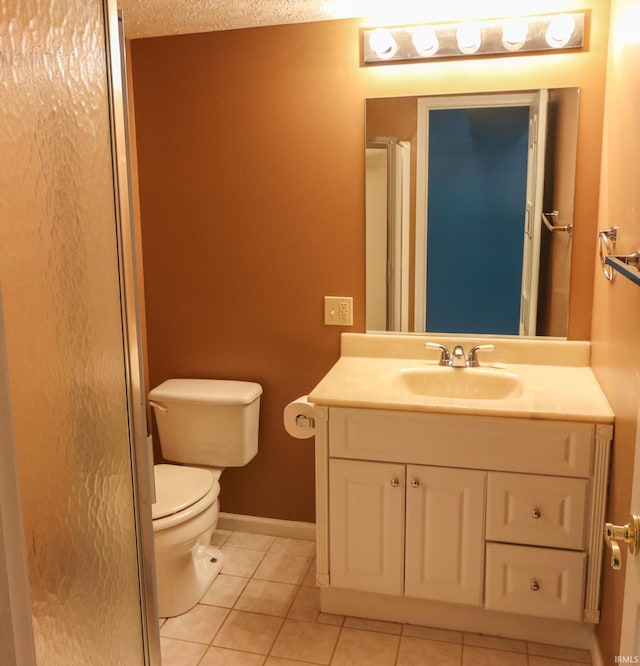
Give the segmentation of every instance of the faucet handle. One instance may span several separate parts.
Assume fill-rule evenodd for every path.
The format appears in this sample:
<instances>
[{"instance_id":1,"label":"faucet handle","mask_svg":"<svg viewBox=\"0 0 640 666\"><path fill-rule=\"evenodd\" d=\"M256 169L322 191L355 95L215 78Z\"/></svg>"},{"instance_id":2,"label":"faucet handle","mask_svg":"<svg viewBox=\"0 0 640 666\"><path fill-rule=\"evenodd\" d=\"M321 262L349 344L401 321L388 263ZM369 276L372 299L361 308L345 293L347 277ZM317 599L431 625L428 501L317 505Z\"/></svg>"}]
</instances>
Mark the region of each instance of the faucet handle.
<instances>
[{"instance_id":1,"label":"faucet handle","mask_svg":"<svg viewBox=\"0 0 640 666\"><path fill-rule=\"evenodd\" d=\"M427 348L432 348L441 350L441 357L438 365L448 365L450 362L450 353L448 349L444 344L432 342L426 342L424 346Z\"/></svg>"},{"instance_id":2,"label":"faucet handle","mask_svg":"<svg viewBox=\"0 0 640 666\"><path fill-rule=\"evenodd\" d=\"M467 365L470 367L479 367L479 362L477 358L477 351L493 351L496 347L492 344L481 344L473 347L470 351L468 357Z\"/></svg>"}]
</instances>

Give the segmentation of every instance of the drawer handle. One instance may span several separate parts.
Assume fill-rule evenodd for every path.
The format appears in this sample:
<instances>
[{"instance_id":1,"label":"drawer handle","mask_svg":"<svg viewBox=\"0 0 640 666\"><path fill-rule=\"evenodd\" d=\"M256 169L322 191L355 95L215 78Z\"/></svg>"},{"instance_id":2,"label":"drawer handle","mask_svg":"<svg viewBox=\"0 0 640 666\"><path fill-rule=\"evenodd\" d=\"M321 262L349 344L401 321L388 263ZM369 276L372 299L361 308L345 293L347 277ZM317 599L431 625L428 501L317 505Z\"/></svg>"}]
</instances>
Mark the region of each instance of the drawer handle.
<instances>
[{"instance_id":1,"label":"drawer handle","mask_svg":"<svg viewBox=\"0 0 640 666\"><path fill-rule=\"evenodd\" d=\"M536 508L534 508L531 514L532 518L534 519L538 519L541 517L541 513L540 509Z\"/></svg>"},{"instance_id":2,"label":"drawer handle","mask_svg":"<svg viewBox=\"0 0 640 666\"><path fill-rule=\"evenodd\" d=\"M393 478L390 483L393 488L398 487L400 483L398 479L399 478Z\"/></svg>"},{"instance_id":3,"label":"drawer handle","mask_svg":"<svg viewBox=\"0 0 640 666\"><path fill-rule=\"evenodd\" d=\"M531 590L535 592L539 591L540 589L540 585L538 581L534 580L533 580L530 585Z\"/></svg>"},{"instance_id":4,"label":"drawer handle","mask_svg":"<svg viewBox=\"0 0 640 666\"><path fill-rule=\"evenodd\" d=\"M417 479L413 479L411 482L411 486L414 488L416 488L420 487L420 481Z\"/></svg>"}]
</instances>

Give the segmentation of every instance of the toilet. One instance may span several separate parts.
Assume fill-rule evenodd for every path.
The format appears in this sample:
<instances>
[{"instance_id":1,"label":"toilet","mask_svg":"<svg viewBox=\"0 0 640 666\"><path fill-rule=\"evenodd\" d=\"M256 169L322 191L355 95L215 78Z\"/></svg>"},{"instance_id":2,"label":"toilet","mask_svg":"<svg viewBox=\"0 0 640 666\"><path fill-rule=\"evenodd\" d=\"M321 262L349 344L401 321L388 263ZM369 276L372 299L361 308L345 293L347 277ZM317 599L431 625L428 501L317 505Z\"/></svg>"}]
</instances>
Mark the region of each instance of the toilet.
<instances>
[{"instance_id":1,"label":"toilet","mask_svg":"<svg viewBox=\"0 0 640 666\"><path fill-rule=\"evenodd\" d=\"M257 454L259 410L262 387L255 382L205 379L169 379L149 392L150 403L154 411L163 458L171 463L154 465L156 500L152 507L159 617L170 617L184 613L197 604L221 569L223 560L221 551L209 543L219 517L219 481L224 467L246 465Z\"/></svg>"}]
</instances>

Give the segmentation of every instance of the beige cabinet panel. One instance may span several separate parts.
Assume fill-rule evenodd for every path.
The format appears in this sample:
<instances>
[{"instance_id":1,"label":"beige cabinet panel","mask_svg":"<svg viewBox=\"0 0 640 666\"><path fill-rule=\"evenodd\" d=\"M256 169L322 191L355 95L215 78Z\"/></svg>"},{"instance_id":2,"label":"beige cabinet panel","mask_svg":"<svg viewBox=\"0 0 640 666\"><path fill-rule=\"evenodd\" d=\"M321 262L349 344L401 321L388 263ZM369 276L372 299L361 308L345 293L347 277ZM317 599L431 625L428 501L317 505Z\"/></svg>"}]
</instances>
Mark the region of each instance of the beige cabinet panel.
<instances>
[{"instance_id":1,"label":"beige cabinet panel","mask_svg":"<svg viewBox=\"0 0 640 666\"><path fill-rule=\"evenodd\" d=\"M420 464L517 472L525 470L530 473L575 477L589 477L592 472L593 460L594 424L505 418L405 412L349 408L332 408L329 429L330 456L334 457L402 462Z\"/></svg>"},{"instance_id":2,"label":"beige cabinet panel","mask_svg":"<svg viewBox=\"0 0 640 666\"><path fill-rule=\"evenodd\" d=\"M488 476L486 538L491 541L497 541L581 550L584 546L585 526L585 506L588 482L584 479L539 476L535 475L495 473L491 472Z\"/></svg>"},{"instance_id":3,"label":"beige cabinet panel","mask_svg":"<svg viewBox=\"0 0 640 666\"><path fill-rule=\"evenodd\" d=\"M485 481L486 473L481 471L410 465L407 467L406 552L405 594L409 596L476 605L482 604L484 542L483 537Z\"/></svg>"},{"instance_id":4,"label":"beige cabinet panel","mask_svg":"<svg viewBox=\"0 0 640 666\"><path fill-rule=\"evenodd\" d=\"M485 605L486 609L569 620L582 620L584 578L586 558L585 553L581 552L488 543L486 550L486 576Z\"/></svg>"},{"instance_id":5,"label":"beige cabinet panel","mask_svg":"<svg viewBox=\"0 0 640 666\"><path fill-rule=\"evenodd\" d=\"M335 587L399 595L403 593L404 527L405 465L396 464L343 460L329 460L330 490L329 516L330 522L330 584Z\"/></svg>"}]
</instances>

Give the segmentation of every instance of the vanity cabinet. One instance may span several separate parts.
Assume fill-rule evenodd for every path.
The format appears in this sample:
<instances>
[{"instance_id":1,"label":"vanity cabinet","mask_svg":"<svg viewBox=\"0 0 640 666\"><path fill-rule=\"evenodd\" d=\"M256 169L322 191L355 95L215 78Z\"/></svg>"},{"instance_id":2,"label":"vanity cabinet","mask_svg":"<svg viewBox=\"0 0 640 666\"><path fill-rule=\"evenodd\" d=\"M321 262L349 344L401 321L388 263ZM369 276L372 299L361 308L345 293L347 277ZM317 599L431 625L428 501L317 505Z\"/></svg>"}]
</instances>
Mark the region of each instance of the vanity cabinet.
<instances>
[{"instance_id":1,"label":"vanity cabinet","mask_svg":"<svg viewBox=\"0 0 640 666\"><path fill-rule=\"evenodd\" d=\"M322 408L318 412L317 452L318 486L318 581L324 588L389 595L407 600L410 607L417 599L476 607L479 612L497 611L581 622L597 622L602 549L601 525L604 508L611 427L579 422L426 413L343 407Z\"/></svg>"}]
</instances>

